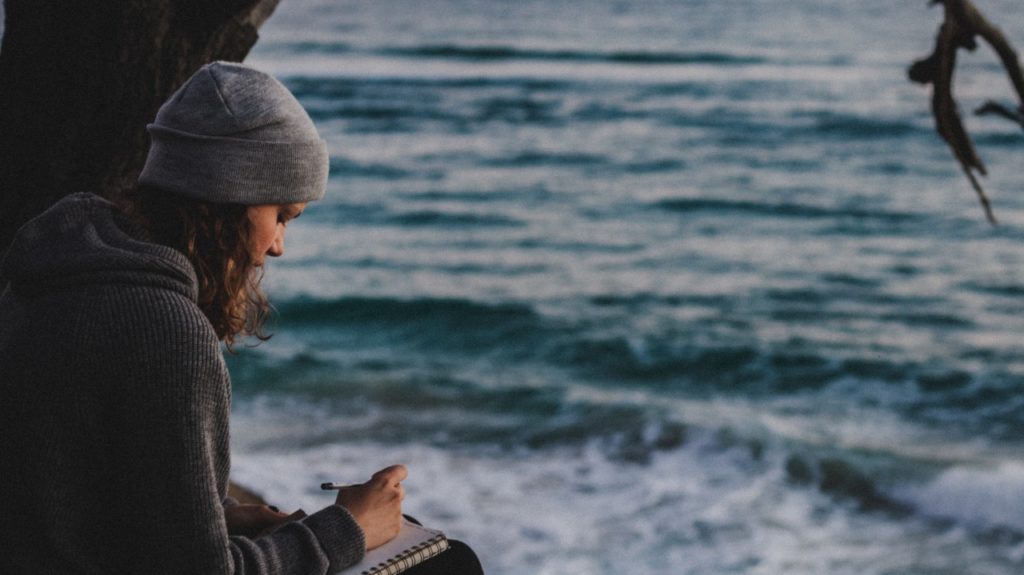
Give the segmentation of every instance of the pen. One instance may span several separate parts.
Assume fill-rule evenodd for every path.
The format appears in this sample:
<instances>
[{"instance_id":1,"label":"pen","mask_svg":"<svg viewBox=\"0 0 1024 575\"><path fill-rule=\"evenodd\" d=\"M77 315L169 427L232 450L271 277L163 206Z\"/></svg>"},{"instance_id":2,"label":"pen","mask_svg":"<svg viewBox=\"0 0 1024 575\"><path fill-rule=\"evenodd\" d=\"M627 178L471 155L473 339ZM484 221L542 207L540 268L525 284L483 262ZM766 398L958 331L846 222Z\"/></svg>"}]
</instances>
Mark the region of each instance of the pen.
<instances>
[{"instance_id":1,"label":"pen","mask_svg":"<svg viewBox=\"0 0 1024 575\"><path fill-rule=\"evenodd\" d=\"M321 484L321 490L339 490L347 487L351 487L353 484L342 484L330 482L326 482Z\"/></svg>"}]
</instances>

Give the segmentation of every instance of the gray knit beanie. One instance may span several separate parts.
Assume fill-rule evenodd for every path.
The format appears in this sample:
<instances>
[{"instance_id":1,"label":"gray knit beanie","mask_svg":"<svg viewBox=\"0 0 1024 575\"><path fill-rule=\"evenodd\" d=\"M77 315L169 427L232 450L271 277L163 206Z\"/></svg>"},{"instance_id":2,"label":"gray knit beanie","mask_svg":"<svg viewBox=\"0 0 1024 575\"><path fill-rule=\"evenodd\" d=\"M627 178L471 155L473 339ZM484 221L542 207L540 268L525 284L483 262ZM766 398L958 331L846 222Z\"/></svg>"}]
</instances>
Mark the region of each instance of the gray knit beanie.
<instances>
[{"instance_id":1,"label":"gray knit beanie","mask_svg":"<svg viewBox=\"0 0 1024 575\"><path fill-rule=\"evenodd\" d=\"M312 121L294 96L275 78L245 65L225 62L214 62L203 67L188 79L160 108L153 123L147 127L151 137L151 146L138 182L198 199L218 203L238 203L247 205L296 203L318 200L323 196L328 173L328 155L325 142L319 136Z\"/></svg>"}]
</instances>

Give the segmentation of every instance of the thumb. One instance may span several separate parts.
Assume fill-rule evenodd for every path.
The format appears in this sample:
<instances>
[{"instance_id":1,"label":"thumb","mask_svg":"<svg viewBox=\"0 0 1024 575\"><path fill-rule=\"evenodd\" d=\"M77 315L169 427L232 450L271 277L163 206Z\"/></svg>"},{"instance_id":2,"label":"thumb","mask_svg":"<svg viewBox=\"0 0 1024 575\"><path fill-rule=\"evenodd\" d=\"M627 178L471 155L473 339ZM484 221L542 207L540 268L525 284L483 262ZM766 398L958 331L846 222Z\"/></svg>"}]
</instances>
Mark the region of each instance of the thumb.
<instances>
[{"instance_id":1,"label":"thumb","mask_svg":"<svg viewBox=\"0 0 1024 575\"><path fill-rule=\"evenodd\" d=\"M270 520L282 519L289 516L289 514L281 511L277 507L269 505L265 505L257 508L260 517Z\"/></svg>"},{"instance_id":2,"label":"thumb","mask_svg":"<svg viewBox=\"0 0 1024 575\"><path fill-rule=\"evenodd\" d=\"M382 483L387 485L396 484L406 479L408 475L408 469L403 465L399 464L390 466L375 473L372 477L372 481Z\"/></svg>"}]
</instances>

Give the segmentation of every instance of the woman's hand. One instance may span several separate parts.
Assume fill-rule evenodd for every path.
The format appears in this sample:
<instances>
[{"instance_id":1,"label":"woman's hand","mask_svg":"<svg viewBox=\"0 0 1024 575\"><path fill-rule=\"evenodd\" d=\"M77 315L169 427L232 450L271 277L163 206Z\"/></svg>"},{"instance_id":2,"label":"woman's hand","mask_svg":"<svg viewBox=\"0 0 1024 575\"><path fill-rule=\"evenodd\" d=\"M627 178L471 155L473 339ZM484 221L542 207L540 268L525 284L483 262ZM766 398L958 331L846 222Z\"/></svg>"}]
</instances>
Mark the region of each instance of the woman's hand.
<instances>
[{"instance_id":1,"label":"woman's hand","mask_svg":"<svg viewBox=\"0 0 1024 575\"><path fill-rule=\"evenodd\" d=\"M290 516L266 505L247 504L231 505L223 509L229 535L240 535L252 538L273 527L288 520Z\"/></svg>"},{"instance_id":2,"label":"woman's hand","mask_svg":"<svg viewBox=\"0 0 1024 575\"><path fill-rule=\"evenodd\" d=\"M400 484L408 475L407 469L402 465L395 465L376 472L368 482L343 488L338 494L336 503L346 508L363 530L365 538L367 551L380 546L397 536L402 521L401 503L404 498L404 487Z\"/></svg>"}]
</instances>

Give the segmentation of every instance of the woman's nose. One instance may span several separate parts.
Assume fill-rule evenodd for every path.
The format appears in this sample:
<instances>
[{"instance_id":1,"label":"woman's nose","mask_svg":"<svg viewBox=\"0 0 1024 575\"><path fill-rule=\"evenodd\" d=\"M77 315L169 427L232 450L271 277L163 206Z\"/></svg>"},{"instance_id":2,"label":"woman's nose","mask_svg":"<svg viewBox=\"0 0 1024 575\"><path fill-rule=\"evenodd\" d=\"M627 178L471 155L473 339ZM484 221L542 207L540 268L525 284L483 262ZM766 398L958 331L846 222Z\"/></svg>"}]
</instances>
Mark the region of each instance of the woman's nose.
<instances>
[{"instance_id":1,"label":"woman's nose","mask_svg":"<svg viewBox=\"0 0 1024 575\"><path fill-rule=\"evenodd\" d=\"M283 227L279 227L273 242L268 250L267 255L274 257L278 257L284 254L284 231Z\"/></svg>"}]
</instances>

